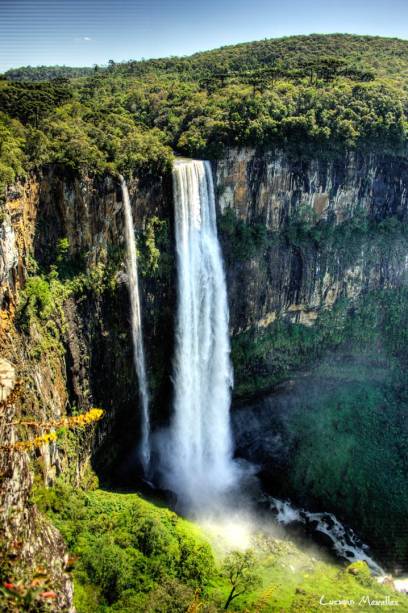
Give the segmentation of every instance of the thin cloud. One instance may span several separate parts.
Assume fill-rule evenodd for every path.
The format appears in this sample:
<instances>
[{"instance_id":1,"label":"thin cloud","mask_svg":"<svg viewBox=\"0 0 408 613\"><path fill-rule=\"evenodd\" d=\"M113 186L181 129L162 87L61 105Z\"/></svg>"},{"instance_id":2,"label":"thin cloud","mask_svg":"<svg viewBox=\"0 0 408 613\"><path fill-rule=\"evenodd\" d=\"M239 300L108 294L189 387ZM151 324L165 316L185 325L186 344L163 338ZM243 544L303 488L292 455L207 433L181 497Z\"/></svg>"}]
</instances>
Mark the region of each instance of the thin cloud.
<instances>
[{"instance_id":1,"label":"thin cloud","mask_svg":"<svg viewBox=\"0 0 408 613\"><path fill-rule=\"evenodd\" d=\"M87 36L81 36L83 37L78 37L74 39L76 43L77 42L84 42L89 43L87 42L91 42L94 40L91 37Z\"/></svg>"}]
</instances>

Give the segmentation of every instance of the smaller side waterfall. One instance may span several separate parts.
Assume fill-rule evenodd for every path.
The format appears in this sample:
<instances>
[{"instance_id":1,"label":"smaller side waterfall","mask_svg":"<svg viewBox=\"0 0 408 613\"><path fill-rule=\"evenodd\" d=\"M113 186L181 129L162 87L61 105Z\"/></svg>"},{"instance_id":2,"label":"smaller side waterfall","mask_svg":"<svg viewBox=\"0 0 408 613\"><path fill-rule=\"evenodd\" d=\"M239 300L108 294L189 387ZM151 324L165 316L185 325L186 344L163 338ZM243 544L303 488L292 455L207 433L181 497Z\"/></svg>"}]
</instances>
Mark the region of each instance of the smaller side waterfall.
<instances>
[{"instance_id":1,"label":"smaller side waterfall","mask_svg":"<svg viewBox=\"0 0 408 613\"><path fill-rule=\"evenodd\" d=\"M131 308L131 321L133 345L134 361L135 369L138 377L140 402L142 410L142 436L140 448L140 456L145 472L147 471L150 461L150 432L149 399L143 341L141 311L139 289L136 245L132 213L127 185L123 177L120 176L124 207L125 227L125 234L127 249L127 264L128 280Z\"/></svg>"}]
</instances>

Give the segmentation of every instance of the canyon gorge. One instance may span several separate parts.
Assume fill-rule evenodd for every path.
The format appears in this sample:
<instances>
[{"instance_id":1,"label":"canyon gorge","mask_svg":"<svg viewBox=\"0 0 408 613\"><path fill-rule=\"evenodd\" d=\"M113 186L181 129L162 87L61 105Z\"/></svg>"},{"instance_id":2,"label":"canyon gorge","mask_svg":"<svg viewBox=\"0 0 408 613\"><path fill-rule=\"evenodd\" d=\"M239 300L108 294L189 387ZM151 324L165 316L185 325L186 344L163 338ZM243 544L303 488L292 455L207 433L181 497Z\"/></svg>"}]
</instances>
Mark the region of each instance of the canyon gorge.
<instances>
[{"instance_id":1,"label":"canyon gorge","mask_svg":"<svg viewBox=\"0 0 408 613\"><path fill-rule=\"evenodd\" d=\"M330 500L322 492L297 489L296 431L290 417L306 410L312 432L318 433L319 404L301 407L305 386L313 397L339 394L352 368L370 380L384 377L388 365L384 347L377 343L374 353L346 337L347 345L332 336L334 327L346 329L348 314L382 292L401 292L406 282L408 255L405 237L392 221L406 222L408 169L405 160L350 153L335 161L293 159L280 150L263 151L231 149L225 157L205 169L214 179L220 238L224 252L235 377L235 388L231 412L236 453L256 464L268 490L321 510L335 511L375 546L375 526L363 520L357 505L350 515L332 501L341 495L341 485ZM140 479L141 470L136 441L143 440L143 403L133 365L129 299L127 287L124 205L120 183L109 177L95 180L71 175L56 165L9 190L1 226L1 322L4 356L14 366L30 412L39 411L42 417L53 420L65 414L67 403L82 409L100 405L107 412L92 438L81 442L81 453L71 458L69 452L45 447L40 452L43 477L50 482L69 466L79 483L91 462L102 482L127 485ZM151 420L153 432L170 424L172 391L171 381L176 303L175 219L170 175L159 180L130 180L131 205L138 239L147 370L151 387ZM15 308L34 258L46 267L59 266L55 246L65 241L71 270L59 272L66 280L84 271L91 284L74 290L81 299L63 296L46 353L36 353L36 344L43 342L40 328L48 322L30 322L30 337L16 323ZM62 568L61 544L50 528L38 536L36 511L25 507L31 483L27 463L22 459L10 469L15 453L11 451L2 468L8 475L4 483L21 512L11 520L17 534L25 533L26 555L33 559L48 541L54 569L68 602L71 596ZM279 341L281 334L295 334L295 355ZM367 230L349 231L356 219L367 224ZM312 336L319 334L322 346L316 351ZM251 359L240 360L240 350L243 345ZM296 332L311 336L312 341L296 339ZM329 368L334 364L339 366L337 381ZM401 563L394 552L387 564ZM10 423L14 419L12 403L8 409ZM198 466L191 476L200 482ZM320 228L320 237L311 233Z\"/></svg>"}]
</instances>

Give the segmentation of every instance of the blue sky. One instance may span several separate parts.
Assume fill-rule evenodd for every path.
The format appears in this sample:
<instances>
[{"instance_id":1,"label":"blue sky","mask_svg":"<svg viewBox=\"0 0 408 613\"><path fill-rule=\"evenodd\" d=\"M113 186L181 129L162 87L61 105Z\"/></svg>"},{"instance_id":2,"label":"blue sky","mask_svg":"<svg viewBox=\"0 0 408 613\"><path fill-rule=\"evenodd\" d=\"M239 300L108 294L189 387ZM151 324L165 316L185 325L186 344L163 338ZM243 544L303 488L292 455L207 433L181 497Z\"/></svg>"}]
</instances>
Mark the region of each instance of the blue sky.
<instances>
[{"instance_id":1,"label":"blue sky","mask_svg":"<svg viewBox=\"0 0 408 613\"><path fill-rule=\"evenodd\" d=\"M108 59L122 60L187 54L232 43L297 34L340 32L393 36L408 39L408 0L262 0L141 0L0 0L0 72L12 67L21 65L62 64L80 66L107 63Z\"/></svg>"}]
</instances>

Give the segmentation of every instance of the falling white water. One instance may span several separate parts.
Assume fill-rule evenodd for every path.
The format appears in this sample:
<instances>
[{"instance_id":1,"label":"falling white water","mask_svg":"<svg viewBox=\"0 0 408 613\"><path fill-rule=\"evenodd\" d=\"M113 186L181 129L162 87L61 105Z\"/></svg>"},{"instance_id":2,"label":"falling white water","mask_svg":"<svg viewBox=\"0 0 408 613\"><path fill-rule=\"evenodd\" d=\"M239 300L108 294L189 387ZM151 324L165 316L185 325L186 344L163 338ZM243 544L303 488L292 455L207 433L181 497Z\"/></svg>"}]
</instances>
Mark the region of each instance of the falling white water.
<instances>
[{"instance_id":1,"label":"falling white water","mask_svg":"<svg viewBox=\"0 0 408 613\"><path fill-rule=\"evenodd\" d=\"M142 436L140 448L140 456L145 472L148 470L150 459L150 431L149 408L149 399L143 343L140 299L139 292L136 243L134 230L132 213L127 185L123 177L120 176L124 207L125 227L125 234L127 249L127 262L128 280L131 308L131 321L133 345L134 362L139 384L139 394L142 413Z\"/></svg>"},{"instance_id":2,"label":"falling white water","mask_svg":"<svg viewBox=\"0 0 408 613\"><path fill-rule=\"evenodd\" d=\"M232 447L229 416L232 373L228 327L229 318L226 287L221 250L217 237L215 200L211 168L208 162L189 160L180 160L175 163L173 172L176 236L178 291L174 377L174 415L170 429L165 461L166 485L178 495L179 502L191 511L203 510L215 504L235 482L235 468L232 458Z\"/></svg>"}]
</instances>

